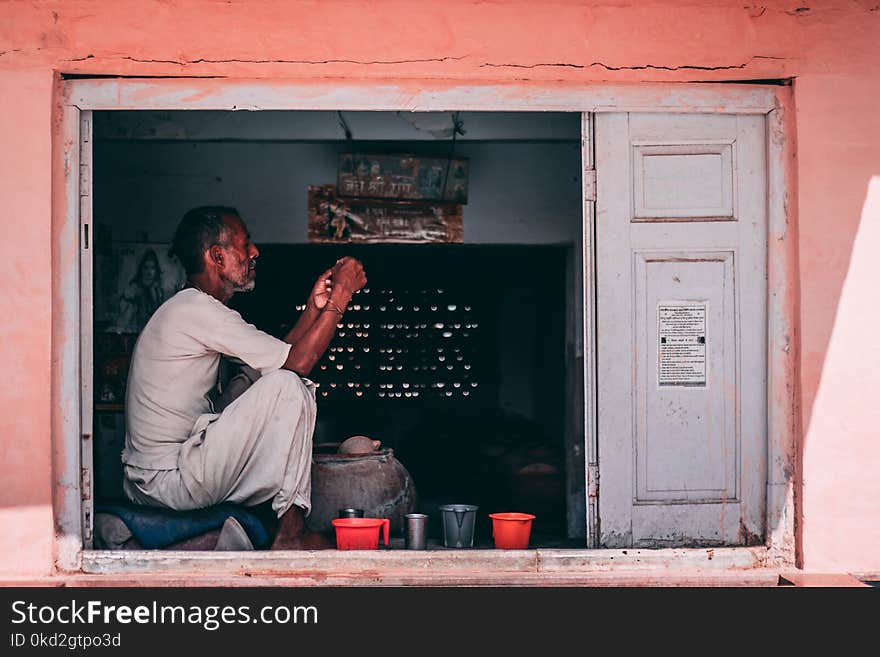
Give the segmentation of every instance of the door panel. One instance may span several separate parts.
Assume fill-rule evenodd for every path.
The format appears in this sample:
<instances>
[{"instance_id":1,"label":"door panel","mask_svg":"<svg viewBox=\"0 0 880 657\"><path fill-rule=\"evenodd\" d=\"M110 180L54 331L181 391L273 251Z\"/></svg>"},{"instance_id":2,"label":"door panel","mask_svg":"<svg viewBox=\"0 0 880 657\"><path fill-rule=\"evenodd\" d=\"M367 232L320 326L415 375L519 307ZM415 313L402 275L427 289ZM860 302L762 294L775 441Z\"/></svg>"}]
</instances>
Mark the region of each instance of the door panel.
<instances>
[{"instance_id":1,"label":"door panel","mask_svg":"<svg viewBox=\"0 0 880 657\"><path fill-rule=\"evenodd\" d=\"M600 544L608 547L754 544L763 540L766 472L766 175L763 116L643 114L596 114L597 367Z\"/></svg>"},{"instance_id":2,"label":"door panel","mask_svg":"<svg viewBox=\"0 0 880 657\"><path fill-rule=\"evenodd\" d=\"M733 161L733 144L729 141L713 143L708 140L693 143L636 143L632 145L634 204L634 221L734 220L732 172L735 165Z\"/></svg>"},{"instance_id":3,"label":"door panel","mask_svg":"<svg viewBox=\"0 0 880 657\"><path fill-rule=\"evenodd\" d=\"M735 342L733 332L733 252L688 253L635 253L636 360L636 390L635 427L636 443L635 504L662 501L671 503L737 500L735 415L727 406L728 394L735 386Z\"/></svg>"}]
</instances>

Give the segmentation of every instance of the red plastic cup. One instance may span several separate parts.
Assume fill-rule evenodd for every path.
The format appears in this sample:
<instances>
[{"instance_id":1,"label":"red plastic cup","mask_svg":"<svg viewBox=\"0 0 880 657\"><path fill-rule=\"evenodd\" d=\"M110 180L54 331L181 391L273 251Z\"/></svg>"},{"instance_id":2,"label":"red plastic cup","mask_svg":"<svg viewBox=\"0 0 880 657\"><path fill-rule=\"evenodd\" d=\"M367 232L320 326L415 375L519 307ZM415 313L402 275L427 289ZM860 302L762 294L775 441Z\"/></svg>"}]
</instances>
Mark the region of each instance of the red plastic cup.
<instances>
[{"instance_id":1,"label":"red plastic cup","mask_svg":"<svg viewBox=\"0 0 880 657\"><path fill-rule=\"evenodd\" d=\"M384 545L389 545L390 520L375 518L338 518L332 520L336 534L336 543L337 549L344 550L374 550L378 549L380 527L383 531L384 537Z\"/></svg>"},{"instance_id":2,"label":"red plastic cup","mask_svg":"<svg viewBox=\"0 0 880 657\"><path fill-rule=\"evenodd\" d=\"M532 521L537 517L531 514L514 512L488 514L493 524L492 530L496 548L503 549L528 549Z\"/></svg>"}]
</instances>

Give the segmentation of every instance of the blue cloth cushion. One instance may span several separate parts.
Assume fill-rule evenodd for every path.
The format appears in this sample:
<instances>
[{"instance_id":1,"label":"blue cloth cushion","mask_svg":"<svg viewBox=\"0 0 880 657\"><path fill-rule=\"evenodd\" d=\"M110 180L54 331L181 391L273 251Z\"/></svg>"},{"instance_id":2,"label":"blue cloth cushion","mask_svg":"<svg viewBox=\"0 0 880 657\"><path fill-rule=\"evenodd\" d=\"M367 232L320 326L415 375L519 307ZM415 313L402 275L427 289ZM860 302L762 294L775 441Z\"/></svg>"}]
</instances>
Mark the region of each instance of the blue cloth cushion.
<instances>
[{"instance_id":1,"label":"blue cloth cushion","mask_svg":"<svg viewBox=\"0 0 880 657\"><path fill-rule=\"evenodd\" d=\"M95 512L117 515L127 526L136 540L146 549L161 549L178 542L195 537L212 530L221 528L227 518L232 516L241 524L256 549L265 549L271 544L271 538L265 526L258 516L246 507L229 503L225 503L201 509L186 511L176 511L168 509L148 507L124 503L100 503L95 505Z\"/></svg>"}]
</instances>

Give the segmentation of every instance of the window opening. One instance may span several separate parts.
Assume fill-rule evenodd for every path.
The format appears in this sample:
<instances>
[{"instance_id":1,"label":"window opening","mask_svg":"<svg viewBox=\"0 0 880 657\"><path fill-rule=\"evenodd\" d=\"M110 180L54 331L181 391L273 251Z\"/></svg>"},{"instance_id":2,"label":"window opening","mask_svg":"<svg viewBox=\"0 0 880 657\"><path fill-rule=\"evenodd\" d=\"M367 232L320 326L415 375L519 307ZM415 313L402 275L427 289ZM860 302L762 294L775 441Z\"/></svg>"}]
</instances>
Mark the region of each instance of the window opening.
<instances>
[{"instance_id":1,"label":"window opening","mask_svg":"<svg viewBox=\"0 0 880 657\"><path fill-rule=\"evenodd\" d=\"M576 272L581 230L580 114L546 116L555 127L547 129L526 115L510 115L510 126L527 125L522 133L487 130L479 113L456 113L452 133L441 139L413 138L434 126L400 129L409 139L390 139L396 130L364 128L364 119L392 119L397 113L275 112L249 113L250 127L233 112L95 112L94 255L95 503L123 500L119 457L124 441L124 396L128 362L139 331L156 306L180 285L167 261L167 244L177 221L189 207L210 203L237 205L261 251L256 291L235 296L229 304L262 330L282 337L295 321L316 275L344 253L364 261L370 281L339 323L335 339L310 377L318 384L318 417L314 440L317 451L353 435L368 435L392 449L411 474L419 494L418 510L430 514L429 545L442 546L439 503L454 502L480 505L475 547L492 547L488 513L500 511L536 512L533 546L584 547L584 536L570 537L567 530L565 433L572 425L563 399L574 362L566 359L565 337L578 330L566 324L583 312L566 293L576 286L565 278ZM326 183L340 152L354 149L381 153L414 152L430 156L471 158L471 202L464 207L464 244L315 244L306 242L305 186ZM139 295L138 280L147 269L150 277L164 277L164 292ZM278 127L280 115L311 126L294 133ZM275 138L255 138L262 129Z\"/></svg>"}]
</instances>

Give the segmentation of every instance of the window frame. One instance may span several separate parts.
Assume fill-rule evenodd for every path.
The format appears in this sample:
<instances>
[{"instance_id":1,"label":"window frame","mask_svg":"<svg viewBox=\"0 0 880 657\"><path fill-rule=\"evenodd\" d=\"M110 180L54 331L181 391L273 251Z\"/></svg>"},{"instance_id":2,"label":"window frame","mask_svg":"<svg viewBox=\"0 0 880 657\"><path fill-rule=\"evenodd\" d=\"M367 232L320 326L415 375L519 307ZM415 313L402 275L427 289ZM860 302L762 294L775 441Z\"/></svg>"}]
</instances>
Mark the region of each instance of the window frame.
<instances>
[{"instance_id":1,"label":"window frame","mask_svg":"<svg viewBox=\"0 0 880 657\"><path fill-rule=\"evenodd\" d=\"M791 85L688 83L610 85L533 82L452 85L442 80L322 81L83 78L57 81L58 119L53 137L53 164L58 173L53 184L53 317L52 428L56 571L65 572L171 573L195 570L217 574L306 570L351 571L356 565L393 574L425 566L493 572L535 573L543 570L565 573L601 568L624 569L646 564L677 568L709 567L734 568L762 566L789 567L795 566L795 479L800 422L797 391L799 387L799 345L793 341L798 318L796 216L794 197L794 105ZM768 464L766 541L764 546L745 548L630 550L532 550L517 555L494 550L430 553L380 552L372 555L336 553L254 553L245 559L216 553L114 552L90 549L91 537L82 529L93 523L90 476L81 464L90 462L92 437L91 346L92 320L91 221L91 112L98 110L305 110L450 111L581 112L588 131L590 115L597 112L648 112L765 114L768 170ZM593 248L594 223L589 176L585 176L583 231L585 390L593 390L595 367L595 326L590 304L595 283ZM585 458L587 466L596 459L594 394L584 395ZM592 140L586 135L582 146L585 171L591 164ZM595 518L587 517L588 536Z\"/></svg>"}]
</instances>

